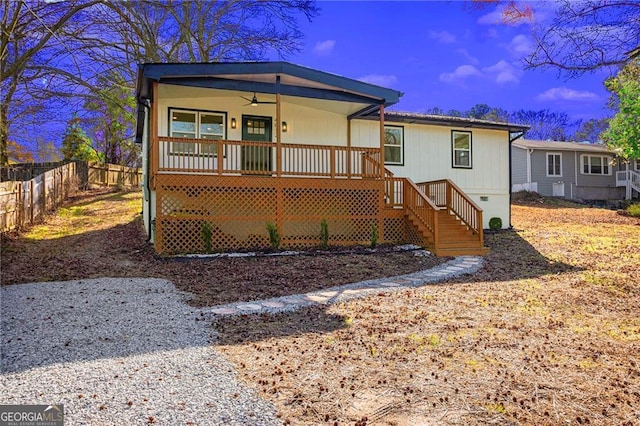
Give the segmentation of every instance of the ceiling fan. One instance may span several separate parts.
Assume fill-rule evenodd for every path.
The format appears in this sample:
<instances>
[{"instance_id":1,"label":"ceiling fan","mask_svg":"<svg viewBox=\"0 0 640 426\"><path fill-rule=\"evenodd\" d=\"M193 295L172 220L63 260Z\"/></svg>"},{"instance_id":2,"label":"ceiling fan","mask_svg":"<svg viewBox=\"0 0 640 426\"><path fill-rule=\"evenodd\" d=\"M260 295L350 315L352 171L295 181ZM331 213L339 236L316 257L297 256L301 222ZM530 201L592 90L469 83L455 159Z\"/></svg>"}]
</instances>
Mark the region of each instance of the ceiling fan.
<instances>
[{"instance_id":1,"label":"ceiling fan","mask_svg":"<svg viewBox=\"0 0 640 426\"><path fill-rule=\"evenodd\" d=\"M254 92L252 100L243 96L241 96L241 97L249 102L248 104L244 105L245 106L251 105L252 106L257 106L261 104L276 104L276 102L268 101L258 101L256 94L256 92Z\"/></svg>"}]
</instances>

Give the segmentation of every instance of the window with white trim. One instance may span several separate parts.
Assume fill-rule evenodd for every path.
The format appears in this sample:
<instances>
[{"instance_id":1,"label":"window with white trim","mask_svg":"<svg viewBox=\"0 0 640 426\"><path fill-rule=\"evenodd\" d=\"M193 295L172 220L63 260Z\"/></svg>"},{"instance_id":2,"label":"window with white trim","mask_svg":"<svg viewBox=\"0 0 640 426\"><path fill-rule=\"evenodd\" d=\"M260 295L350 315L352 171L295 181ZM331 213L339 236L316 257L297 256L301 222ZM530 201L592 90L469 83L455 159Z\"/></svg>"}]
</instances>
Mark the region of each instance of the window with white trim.
<instances>
[{"instance_id":1,"label":"window with white trim","mask_svg":"<svg viewBox=\"0 0 640 426\"><path fill-rule=\"evenodd\" d=\"M562 153L547 153L546 159L547 173L547 177L562 177Z\"/></svg>"},{"instance_id":2,"label":"window with white trim","mask_svg":"<svg viewBox=\"0 0 640 426\"><path fill-rule=\"evenodd\" d=\"M384 160L385 164L394 165L404 165L404 128L399 126L384 126Z\"/></svg>"},{"instance_id":3,"label":"window with white trim","mask_svg":"<svg viewBox=\"0 0 640 426\"><path fill-rule=\"evenodd\" d=\"M173 109L169 109L169 113L170 119L169 136L173 137L195 139L210 139L212 140L225 139L226 121L226 114L214 112ZM194 155L206 155L208 156L217 154L215 145L202 144L198 144L191 142L172 142L171 154Z\"/></svg>"},{"instance_id":4,"label":"window with white trim","mask_svg":"<svg viewBox=\"0 0 640 426\"><path fill-rule=\"evenodd\" d=\"M472 136L471 132L452 131L452 166L455 168L472 168Z\"/></svg>"},{"instance_id":5,"label":"window with white trim","mask_svg":"<svg viewBox=\"0 0 640 426\"><path fill-rule=\"evenodd\" d=\"M603 156L582 154L581 157L581 165L582 163L581 172L582 174L599 175L610 175L612 167L610 163L612 159L608 156Z\"/></svg>"}]
</instances>

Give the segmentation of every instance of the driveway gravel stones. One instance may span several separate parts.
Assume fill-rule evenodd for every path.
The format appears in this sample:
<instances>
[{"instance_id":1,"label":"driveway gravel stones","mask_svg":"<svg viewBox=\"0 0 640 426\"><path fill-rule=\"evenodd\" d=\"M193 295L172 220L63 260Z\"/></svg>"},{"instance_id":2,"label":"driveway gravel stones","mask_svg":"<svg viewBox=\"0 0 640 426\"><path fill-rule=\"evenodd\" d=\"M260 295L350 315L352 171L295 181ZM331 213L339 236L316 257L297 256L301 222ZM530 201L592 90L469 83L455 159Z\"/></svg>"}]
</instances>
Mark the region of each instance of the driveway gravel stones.
<instances>
[{"instance_id":1,"label":"driveway gravel stones","mask_svg":"<svg viewBox=\"0 0 640 426\"><path fill-rule=\"evenodd\" d=\"M199 309L190 307L185 302L187 295L179 293L169 281L157 279L110 278L14 285L0 288L1 345L0 370L2 374L0 404L64 404L66 425L137 425L150 424L173 425L281 425L272 404L259 397L256 392L239 381L233 366L215 349L215 331L210 326L212 317L223 315L240 315L297 310L310 305L337 303L382 292L390 292L434 283L452 277L476 272L484 263L480 257L459 257L433 269L399 277L366 281L304 294Z\"/></svg>"},{"instance_id":2,"label":"driveway gravel stones","mask_svg":"<svg viewBox=\"0 0 640 426\"><path fill-rule=\"evenodd\" d=\"M164 425L280 425L273 405L257 396L256 392L239 382L231 364L219 354L212 343L215 339L214 332L198 310L187 306L170 282L154 279L104 279L16 285L1 288L2 355L1 359L2 385L0 404L64 404L66 425L138 425L154 423Z\"/></svg>"}]
</instances>

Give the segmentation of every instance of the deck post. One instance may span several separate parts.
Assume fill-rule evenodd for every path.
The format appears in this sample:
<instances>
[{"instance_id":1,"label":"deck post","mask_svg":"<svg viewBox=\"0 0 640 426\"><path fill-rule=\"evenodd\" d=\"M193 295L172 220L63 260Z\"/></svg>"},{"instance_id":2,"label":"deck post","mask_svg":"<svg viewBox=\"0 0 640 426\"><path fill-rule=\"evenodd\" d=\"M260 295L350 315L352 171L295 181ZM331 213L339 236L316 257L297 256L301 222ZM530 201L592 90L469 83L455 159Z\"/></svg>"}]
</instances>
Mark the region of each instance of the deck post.
<instances>
[{"instance_id":1,"label":"deck post","mask_svg":"<svg viewBox=\"0 0 640 426\"><path fill-rule=\"evenodd\" d=\"M347 118L347 155L346 170L347 178L351 178L351 156L352 152L351 147L351 119Z\"/></svg>"},{"instance_id":2,"label":"deck post","mask_svg":"<svg viewBox=\"0 0 640 426\"><path fill-rule=\"evenodd\" d=\"M378 219L378 232L380 241L385 241L383 212L385 207L385 165L384 146L385 139L384 118L384 103L381 103L379 108L380 124L380 146L379 177L382 184L381 188Z\"/></svg>"},{"instance_id":3,"label":"deck post","mask_svg":"<svg viewBox=\"0 0 640 426\"><path fill-rule=\"evenodd\" d=\"M158 83L154 81L152 87L151 120L151 145L149 148L149 153L151 164L151 169L152 189L155 189L155 178L158 172L159 164L158 119L158 108L157 104L158 96Z\"/></svg>"},{"instance_id":4,"label":"deck post","mask_svg":"<svg viewBox=\"0 0 640 426\"><path fill-rule=\"evenodd\" d=\"M276 176L281 178L282 168L282 140L281 142L282 133L281 122L282 124L281 109L280 79L280 75L276 75L276 132L277 136L276 147Z\"/></svg>"},{"instance_id":5,"label":"deck post","mask_svg":"<svg viewBox=\"0 0 640 426\"><path fill-rule=\"evenodd\" d=\"M222 174L224 157L223 152L224 154L224 149L223 145L222 140L218 140L216 141L217 161L217 172L220 177Z\"/></svg>"},{"instance_id":6,"label":"deck post","mask_svg":"<svg viewBox=\"0 0 640 426\"><path fill-rule=\"evenodd\" d=\"M385 168L384 166L385 162L384 149L385 138L384 123L385 120L384 115L384 103L381 103L379 109L379 116L380 120L379 124L380 134L380 157L379 166L380 168L379 173L380 179L384 179L385 174L384 172Z\"/></svg>"}]
</instances>

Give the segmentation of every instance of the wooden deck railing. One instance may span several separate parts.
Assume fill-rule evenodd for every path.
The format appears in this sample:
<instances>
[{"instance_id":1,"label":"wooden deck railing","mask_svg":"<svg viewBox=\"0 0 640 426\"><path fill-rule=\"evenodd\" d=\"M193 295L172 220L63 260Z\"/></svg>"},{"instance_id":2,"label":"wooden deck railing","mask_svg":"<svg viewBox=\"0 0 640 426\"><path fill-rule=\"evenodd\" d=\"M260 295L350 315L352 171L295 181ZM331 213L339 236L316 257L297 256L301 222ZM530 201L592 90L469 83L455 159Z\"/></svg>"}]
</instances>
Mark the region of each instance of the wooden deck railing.
<instances>
[{"instance_id":1,"label":"wooden deck railing","mask_svg":"<svg viewBox=\"0 0 640 426\"><path fill-rule=\"evenodd\" d=\"M418 188L414 182L407 178L395 178L391 172L385 178L385 206L392 208L402 208L411 213L428 231L433 237L434 243L437 247L438 239L437 213L440 209Z\"/></svg>"},{"instance_id":2,"label":"wooden deck railing","mask_svg":"<svg viewBox=\"0 0 640 426\"><path fill-rule=\"evenodd\" d=\"M404 206L406 210L410 211L433 236L435 248L437 249L439 241L438 228L438 211L441 209L427 197L425 195L414 182L409 179L404 178L403 189Z\"/></svg>"},{"instance_id":3,"label":"wooden deck railing","mask_svg":"<svg viewBox=\"0 0 640 426\"><path fill-rule=\"evenodd\" d=\"M158 172L173 172L230 175L274 175L278 173L276 166L278 153L274 142L261 142L193 139L158 137ZM370 178L380 176L379 165L370 159L380 157L380 149L376 148L295 144L281 144L280 156L281 160L280 176L351 178Z\"/></svg>"},{"instance_id":4,"label":"wooden deck railing","mask_svg":"<svg viewBox=\"0 0 640 426\"><path fill-rule=\"evenodd\" d=\"M439 207L446 207L448 211L457 216L466 225L480 236L481 243L483 243L483 234L482 230L483 226L482 209L461 190L456 184L446 178L445 180L440 180L428 182L418 183L417 187L432 200Z\"/></svg>"}]
</instances>

